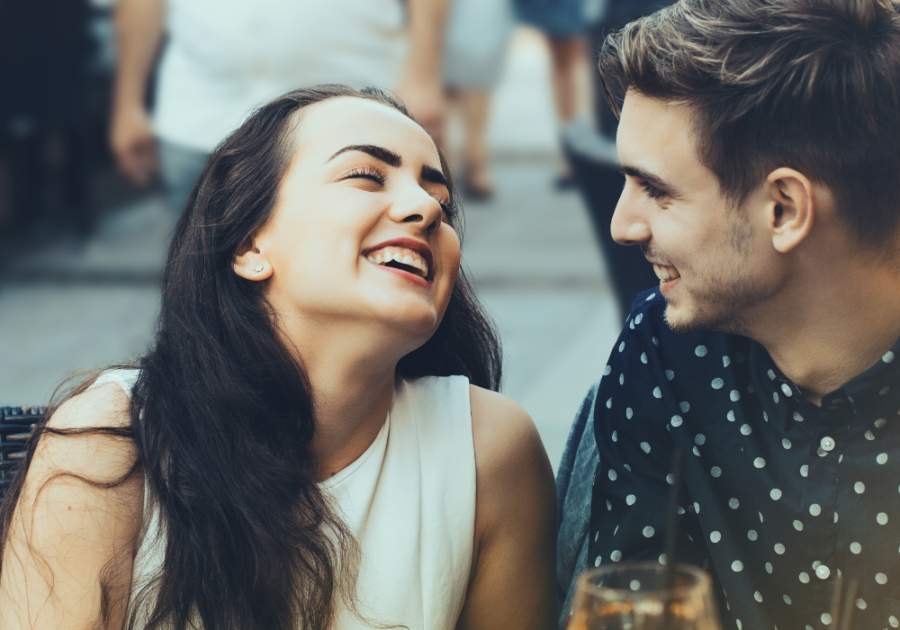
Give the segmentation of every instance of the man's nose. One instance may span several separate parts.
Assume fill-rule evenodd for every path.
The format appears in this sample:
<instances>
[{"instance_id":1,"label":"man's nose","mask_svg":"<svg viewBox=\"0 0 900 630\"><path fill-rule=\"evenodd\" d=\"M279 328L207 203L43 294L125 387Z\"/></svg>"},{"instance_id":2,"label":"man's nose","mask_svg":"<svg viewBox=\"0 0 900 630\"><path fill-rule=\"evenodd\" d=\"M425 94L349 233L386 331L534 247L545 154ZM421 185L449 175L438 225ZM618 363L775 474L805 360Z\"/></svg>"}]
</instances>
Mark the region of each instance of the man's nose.
<instances>
[{"instance_id":1,"label":"man's nose","mask_svg":"<svg viewBox=\"0 0 900 630\"><path fill-rule=\"evenodd\" d=\"M651 237L651 232L647 218L642 211L641 200L633 194L632 187L626 184L617 204L611 223L611 235L616 242L622 245L638 245L649 241Z\"/></svg>"}]
</instances>

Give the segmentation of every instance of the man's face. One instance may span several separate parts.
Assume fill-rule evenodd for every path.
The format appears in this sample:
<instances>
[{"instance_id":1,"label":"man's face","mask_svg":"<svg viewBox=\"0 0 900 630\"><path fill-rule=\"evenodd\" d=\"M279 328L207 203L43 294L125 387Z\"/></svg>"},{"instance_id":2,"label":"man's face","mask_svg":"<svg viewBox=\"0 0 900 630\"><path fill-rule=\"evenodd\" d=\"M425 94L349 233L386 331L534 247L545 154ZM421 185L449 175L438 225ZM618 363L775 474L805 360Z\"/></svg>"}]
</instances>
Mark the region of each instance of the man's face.
<instances>
[{"instance_id":1,"label":"man's face","mask_svg":"<svg viewBox=\"0 0 900 630\"><path fill-rule=\"evenodd\" d=\"M776 290L770 239L767 246L764 226L748 208L756 205L752 193L742 208L735 208L721 192L715 175L699 161L695 147L693 126L688 108L629 91L626 96L618 129L617 146L626 182L612 221L612 237L622 245L640 245L660 279L660 290L667 303L666 318L670 327L678 332L713 330L747 334L758 317L758 308Z\"/></svg>"}]
</instances>

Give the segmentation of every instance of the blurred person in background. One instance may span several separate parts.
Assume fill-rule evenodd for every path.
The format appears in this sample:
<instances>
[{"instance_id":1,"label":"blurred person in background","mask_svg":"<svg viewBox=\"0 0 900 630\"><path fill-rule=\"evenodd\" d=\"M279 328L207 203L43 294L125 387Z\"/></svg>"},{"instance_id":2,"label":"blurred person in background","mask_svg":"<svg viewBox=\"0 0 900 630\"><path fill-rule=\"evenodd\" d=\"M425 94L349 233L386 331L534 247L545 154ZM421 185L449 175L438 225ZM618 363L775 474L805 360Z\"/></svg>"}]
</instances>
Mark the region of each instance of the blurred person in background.
<instances>
[{"instance_id":1,"label":"blurred person in background","mask_svg":"<svg viewBox=\"0 0 900 630\"><path fill-rule=\"evenodd\" d=\"M613 240L610 229L610 223L624 183L624 177L620 171L616 155L615 143L618 121L607 101L598 73L594 70L593 129L573 124L563 135L562 148L576 186L584 201L613 286L621 317L625 318L638 294L656 284L658 280L652 268L638 248L623 247ZM606 36L611 32L640 17L652 13L669 2L662 0L605 0L590 28L590 37L595 51L600 49Z\"/></svg>"},{"instance_id":2,"label":"blurred person in background","mask_svg":"<svg viewBox=\"0 0 900 630\"><path fill-rule=\"evenodd\" d=\"M551 79L560 133L564 133L568 125L574 122L579 114L579 85L586 66L590 60L588 33L590 24L586 14L586 0L515 0L519 18L526 24L538 29L547 36L551 55ZM569 189L574 181L566 164L554 183L558 189Z\"/></svg>"},{"instance_id":3,"label":"blurred person in background","mask_svg":"<svg viewBox=\"0 0 900 630\"><path fill-rule=\"evenodd\" d=\"M378 91L326 86L291 92L261 108L212 153L175 232L166 264L157 337L138 365L98 372L72 391L33 433L26 458L0 511L0 627L4 630L81 630L85 628L261 630L353 630L404 626L411 630L549 629L557 616L554 588L556 516L553 474L534 424L523 409L499 392L502 359L498 340L461 266L457 203L447 164L435 142L397 101Z\"/></svg>"},{"instance_id":4,"label":"blurred person in background","mask_svg":"<svg viewBox=\"0 0 900 630\"><path fill-rule=\"evenodd\" d=\"M359 87L372 85L396 91L419 121L439 139L443 123L445 104L441 75L444 32L449 0L143 0L117 0L116 23L118 53L110 136L110 144L121 172L135 184L145 185L159 169L172 211L179 214L212 149L244 120L254 108L291 89L318 84L338 83ZM165 39L158 70L153 117L148 111L147 94L155 59Z\"/></svg>"},{"instance_id":5,"label":"blurred person in background","mask_svg":"<svg viewBox=\"0 0 900 630\"><path fill-rule=\"evenodd\" d=\"M488 200L493 194L493 185L490 172L490 157L487 145L487 127L490 111L492 93L500 78L514 21L514 12L511 0L453 0L448 24L444 57L444 80L450 103L458 108L461 113L464 131L462 192L468 200Z\"/></svg>"},{"instance_id":6,"label":"blurred person in background","mask_svg":"<svg viewBox=\"0 0 900 630\"><path fill-rule=\"evenodd\" d=\"M90 232L94 222L90 198L89 180L91 156L86 103L89 60L94 47L87 30L90 10L87 0L4 0L0 5L0 155L0 208L5 208L8 216L0 216L0 227L4 223L13 229L45 230L49 225L50 191L58 187L50 185L56 174L60 175L59 195L66 222L82 238Z\"/></svg>"}]
</instances>

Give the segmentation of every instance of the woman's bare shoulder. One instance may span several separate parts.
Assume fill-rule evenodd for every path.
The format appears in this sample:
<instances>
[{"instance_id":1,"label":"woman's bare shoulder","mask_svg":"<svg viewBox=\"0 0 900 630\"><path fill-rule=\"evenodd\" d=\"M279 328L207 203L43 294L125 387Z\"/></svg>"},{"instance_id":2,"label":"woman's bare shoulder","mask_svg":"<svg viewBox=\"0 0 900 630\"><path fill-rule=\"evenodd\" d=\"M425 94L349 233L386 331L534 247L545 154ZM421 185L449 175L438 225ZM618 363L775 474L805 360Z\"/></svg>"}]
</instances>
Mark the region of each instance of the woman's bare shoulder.
<instances>
[{"instance_id":1,"label":"woman's bare shoulder","mask_svg":"<svg viewBox=\"0 0 900 630\"><path fill-rule=\"evenodd\" d=\"M127 429L131 426L130 398L117 383L108 382L88 390L66 401L56 409L48 422L35 454L32 466L44 472L57 472L84 476L93 480L104 482L120 477L132 467L137 457L137 452L133 439L103 430L108 429L118 430ZM60 434L56 431L70 434Z\"/></svg>"},{"instance_id":2,"label":"woman's bare shoulder","mask_svg":"<svg viewBox=\"0 0 900 630\"><path fill-rule=\"evenodd\" d=\"M471 386L470 394L476 467L476 490L475 549L470 587L458 627L465 630L511 627L533 630L550 628L556 624L555 587L556 495L552 470L538 432L529 414L518 404L506 396Z\"/></svg>"},{"instance_id":3,"label":"woman's bare shoulder","mask_svg":"<svg viewBox=\"0 0 900 630\"><path fill-rule=\"evenodd\" d=\"M80 628L121 625L127 599L134 552L142 520L144 487L134 440L120 430L130 426L130 404L127 394L117 385L109 382L66 400L52 415L35 448L3 542L2 578L0 582L0 627ZM106 609L112 624L101 623Z\"/></svg>"},{"instance_id":4,"label":"woman's bare shoulder","mask_svg":"<svg viewBox=\"0 0 900 630\"><path fill-rule=\"evenodd\" d=\"M130 425L130 399L121 386L113 382L106 382L69 399L56 409L48 423L48 427L56 429L79 429L93 427L111 427L122 428Z\"/></svg>"},{"instance_id":5,"label":"woman's bare shoulder","mask_svg":"<svg viewBox=\"0 0 900 630\"><path fill-rule=\"evenodd\" d=\"M555 485L551 466L539 434L528 412L512 399L504 395L470 385L470 394L479 501L482 515L491 521L496 518L504 521L508 510L517 512L528 508L536 519L555 516ZM547 509L551 514L544 514Z\"/></svg>"},{"instance_id":6,"label":"woman's bare shoulder","mask_svg":"<svg viewBox=\"0 0 900 630\"><path fill-rule=\"evenodd\" d=\"M470 395L473 425L473 438L475 446L478 468L508 470L514 473L520 466L533 466L536 459L547 458L539 435L533 421L527 411L512 399L505 395L475 386L470 384Z\"/></svg>"}]
</instances>

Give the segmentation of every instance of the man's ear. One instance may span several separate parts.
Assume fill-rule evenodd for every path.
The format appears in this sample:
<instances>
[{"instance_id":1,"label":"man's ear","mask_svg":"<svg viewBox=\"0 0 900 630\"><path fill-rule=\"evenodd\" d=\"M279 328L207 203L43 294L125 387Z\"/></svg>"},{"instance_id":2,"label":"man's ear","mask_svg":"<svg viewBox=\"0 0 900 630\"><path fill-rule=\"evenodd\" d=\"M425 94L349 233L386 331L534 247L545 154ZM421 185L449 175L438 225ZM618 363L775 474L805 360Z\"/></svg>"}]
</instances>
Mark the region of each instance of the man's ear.
<instances>
[{"instance_id":1,"label":"man's ear","mask_svg":"<svg viewBox=\"0 0 900 630\"><path fill-rule=\"evenodd\" d=\"M766 179L767 198L767 222L775 249L781 253L788 253L800 244L811 231L816 217L816 200L813 185L807 177L794 169L786 168L778 168L770 173Z\"/></svg>"},{"instance_id":2,"label":"man's ear","mask_svg":"<svg viewBox=\"0 0 900 630\"><path fill-rule=\"evenodd\" d=\"M270 278L274 271L273 267L258 244L256 234L251 234L238 246L233 264L233 269L238 276L253 281L261 281Z\"/></svg>"}]
</instances>

